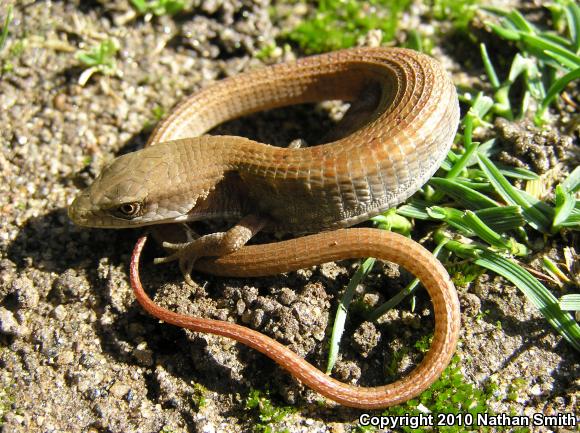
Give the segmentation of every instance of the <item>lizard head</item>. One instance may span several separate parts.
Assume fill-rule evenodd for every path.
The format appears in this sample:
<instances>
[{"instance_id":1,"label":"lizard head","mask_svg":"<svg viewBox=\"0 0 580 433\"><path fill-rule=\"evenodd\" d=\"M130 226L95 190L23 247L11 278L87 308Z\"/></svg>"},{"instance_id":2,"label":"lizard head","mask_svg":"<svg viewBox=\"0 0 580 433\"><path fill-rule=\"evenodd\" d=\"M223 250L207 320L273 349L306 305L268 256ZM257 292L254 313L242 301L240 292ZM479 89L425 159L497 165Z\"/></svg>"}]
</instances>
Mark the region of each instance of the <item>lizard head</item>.
<instances>
[{"instance_id":1,"label":"lizard head","mask_svg":"<svg viewBox=\"0 0 580 433\"><path fill-rule=\"evenodd\" d=\"M122 228L174 222L186 221L189 212L195 204L195 198L186 191L186 185L180 185L172 174L171 167L175 167L174 155L166 149L164 144L161 144L121 156L105 167L92 184L78 195L69 207L68 215L75 224L90 227L113 228Z\"/></svg>"}]
</instances>

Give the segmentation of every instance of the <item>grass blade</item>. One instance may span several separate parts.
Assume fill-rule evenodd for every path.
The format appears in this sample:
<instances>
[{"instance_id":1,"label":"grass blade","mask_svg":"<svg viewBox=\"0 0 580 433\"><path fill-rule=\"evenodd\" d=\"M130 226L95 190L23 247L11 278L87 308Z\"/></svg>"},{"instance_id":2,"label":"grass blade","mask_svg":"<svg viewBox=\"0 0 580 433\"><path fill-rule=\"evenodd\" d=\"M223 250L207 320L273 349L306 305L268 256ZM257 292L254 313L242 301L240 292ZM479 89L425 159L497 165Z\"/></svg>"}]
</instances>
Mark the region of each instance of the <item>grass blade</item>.
<instances>
[{"instance_id":1,"label":"grass blade","mask_svg":"<svg viewBox=\"0 0 580 433\"><path fill-rule=\"evenodd\" d=\"M450 196L458 202L470 209L481 209L499 206L499 203L480 193L452 179L447 179L434 177L428 182L433 186L440 189L441 191Z\"/></svg>"},{"instance_id":2,"label":"grass blade","mask_svg":"<svg viewBox=\"0 0 580 433\"><path fill-rule=\"evenodd\" d=\"M510 230L515 230L525 225L525 220L520 206L502 206L500 207L494 207L475 211L475 214L490 227L494 230L500 233L504 233Z\"/></svg>"},{"instance_id":3,"label":"grass blade","mask_svg":"<svg viewBox=\"0 0 580 433\"><path fill-rule=\"evenodd\" d=\"M326 373L329 374L334 366L338 355L340 341L343 333L348 310L350 304L354 295L356 288L364 279L372 269L375 262L375 258L367 258L357 269L347 286L339 304L333 325L332 333L331 335L329 352L327 364Z\"/></svg>"},{"instance_id":4,"label":"grass blade","mask_svg":"<svg viewBox=\"0 0 580 433\"><path fill-rule=\"evenodd\" d=\"M574 320L570 314L563 311L560 307L558 301L551 293L551 292L527 271L518 265L490 251L481 251L479 258L475 259L475 263L502 276L510 281L523 292L526 296L539 310L549 322L576 350L580 351L580 326Z\"/></svg>"},{"instance_id":5,"label":"grass blade","mask_svg":"<svg viewBox=\"0 0 580 433\"><path fill-rule=\"evenodd\" d=\"M567 21L568 31L570 38L573 42L574 46L574 50L577 54L580 50L580 7L576 2L572 2L565 8L565 12Z\"/></svg>"},{"instance_id":6,"label":"grass blade","mask_svg":"<svg viewBox=\"0 0 580 433\"><path fill-rule=\"evenodd\" d=\"M12 15L13 9L12 5L10 5L7 10L7 12L0 36L0 53L3 49L8 36L9 26L12 20Z\"/></svg>"},{"instance_id":7,"label":"grass blade","mask_svg":"<svg viewBox=\"0 0 580 433\"><path fill-rule=\"evenodd\" d=\"M566 87L569 83L575 80L580 79L580 66L574 70L573 70L557 80L549 89L546 95L542 101L535 118L538 120L542 120L545 111L555 97L561 93Z\"/></svg>"},{"instance_id":8,"label":"grass blade","mask_svg":"<svg viewBox=\"0 0 580 433\"><path fill-rule=\"evenodd\" d=\"M473 212L468 210L464 214L462 218L463 222L481 239L490 245L499 249L509 251L513 253L513 247L508 240L503 237L488 226Z\"/></svg>"},{"instance_id":9,"label":"grass blade","mask_svg":"<svg viewBox=\"0 0 580 433\"><path fill-rule=\"evenodd\" d=\"M514 27L521 31L528 33L532 33L532 34L536 33L536 30L532 24L524 18L522 14L517 10L513 10L506 15L504 19L508 20L512 23Z\"/></svg>"},{"instance_id":10,"label":"grass blade","mask_svg":"<svg viewBox=\"0 0 580 433\"><path fill-rule=\"evenodd\" d=\"M417 199L413 199L408 203L403 205L397 208L397 213L401 215L409 218L413 218L423 220L428 220L430 219L429 215L426 210L427 206L428 206L426 202Z\"/></svg>"},{"instance_id":11,"label":"grass blade","mask_svg":"<svg viewBox=\"0 0 580 433\"><path fill-rule=\"evenodd\" d=\"M482 155L478 155L480 168L484 171L497 192L508 204L521 206L527 222L535 229L548 234L551 223L547 216L537 208L530 205L526 199L517 188L513 187L488 158Z\"/></svg>"},{"instance_id":12,"label":"grass blade","mask_svg":"<svg viewBox=\"0 0 580 433\"><path fill-rule=\"evenodd\" d=\"M577 166L567 177L561 184L564 189L569 192L577 192L580 188L580 166Z\"/></svg>"},{"instance_id":13,"label":"grass blade","mask_svg":"<svg viewBox=\"0 0 580 433\"><path fill-rule=\"evenodd\" d=\"M561 56L566 59L572 70L580 65L580 57L572 52L565 49L559 45L540 36L519 32L522 41L529 48L535 49L539 51L551 51Z\"/></svg>"},{"instance_id":14,"label":"grass blade","mask_svg":"<svg viewBox=\"0 0 580 433\"><path fill-rule=\"evenodd\" d=\"M556 199L555 214L553 222L552 227L553 232L557 232L563 223L568 220L576 204L576 199L573 193L568 192L561 185L557 185L555 195Z\"/></svg>"},{"instance_id":15,"label":"grass blade","mask_svg":"<svg viewBox=\"0 0 580 433\"><path fill-rule=\"evenodd\" d=\"M580 311L580 294L568 294L570 295L565 295L560 298L559 304L561 309L565 311Z\"/></svg>"},{"instance_id":16,"label":"grass blade","mask_svg":"<svg viewBox=\"0 0 580 433\"><path fill-rule=\"evenodd\" d=\"M481 42L480 47L481 58L482 58L485 70L491 85L496 91L500 86L500 82L498 78L497 74L489 56L485 44Z\"/></svg>"}]
</instances>

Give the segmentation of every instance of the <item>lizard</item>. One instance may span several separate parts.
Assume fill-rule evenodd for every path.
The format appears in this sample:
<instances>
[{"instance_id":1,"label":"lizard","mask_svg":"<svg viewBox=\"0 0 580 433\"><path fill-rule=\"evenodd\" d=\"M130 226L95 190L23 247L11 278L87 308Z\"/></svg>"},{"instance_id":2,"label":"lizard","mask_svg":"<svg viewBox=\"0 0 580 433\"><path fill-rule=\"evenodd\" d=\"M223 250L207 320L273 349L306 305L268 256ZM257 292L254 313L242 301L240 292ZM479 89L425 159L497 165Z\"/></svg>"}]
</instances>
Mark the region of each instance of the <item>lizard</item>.
<instances>
[{"instance_id":1,"label":"lizard","mask_svg":"<svg viewBox=\"0 0 580 433\"><path fill-rule=\"evenodd\" d=\"M144 149L120 156L107 166L88 188L79 194L68 209L69 216L77 225L102 228L163 227L199 220L225 218L238 221L231 229L180 242L163 242L170 254L155 263L177 260L187 283L192 283L190 275L193 268L219 275L258 276L290 271L328 261L369 256L400 263L420 278L432 298L435 315L435 333L431 348L422 363L406 377L383 387L360 388L331 379L276 341L249 328L226 322L178 315L157 305L143 291L138 274L139 255L147 237L139 239L131 263L131 280L137 298L149 313L170 324L231 337L265 353L313 389L344 405L363 408L387 407L416 396L436 379L448 363L455 348L459 331L459 305L455 289L442 265L422 246L395 233L351 227L402 202L415 192L437 171L451 146L459 121L459 105L454 85L440 63L428 56L405 48L352 48L261 68L219 81L184 100L156 127ZM242 137L206 135L213 127L228 120L271 108L334 99L355 102L370 92L375 96L365 119L354 118L348 135L325 144L302 148L279 148ZM244 246L259 231L282 232L295 235L314 234L271 244Z\"/></svg>"}]
</instances>

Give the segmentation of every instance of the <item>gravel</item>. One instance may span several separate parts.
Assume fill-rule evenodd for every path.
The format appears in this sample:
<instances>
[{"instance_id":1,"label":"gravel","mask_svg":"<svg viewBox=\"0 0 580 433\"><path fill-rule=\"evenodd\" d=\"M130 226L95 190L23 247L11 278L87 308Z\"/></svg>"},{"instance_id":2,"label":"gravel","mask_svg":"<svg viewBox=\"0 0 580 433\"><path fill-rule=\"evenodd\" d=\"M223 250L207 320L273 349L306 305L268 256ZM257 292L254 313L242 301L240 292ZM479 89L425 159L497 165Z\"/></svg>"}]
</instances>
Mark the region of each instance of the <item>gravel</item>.
<instances>
[{"instance_id":1,"label":"gravel","mask_svg":"<svg viewBox=\"0 0 580 433\"><path fill-rule=\"evenodd\" d=\"M307 4L276 4L283 12L276 23L269 13L270 1L231 0L193 1L184 15L176 17L136 17L128 1L70 1L55 2L17 1L2 64L11 68L0 76L0 286L0 423L4 432L247 432L259 421L257 412L247 409L244 402L252 388L267 392L276 406L291 404L296 408L276 429L294 432L353 432L360 412L321 402L321 397L299 384L265 357L228 339L176 329L145 315L134 300L129 286L127 266L137 231L92 230L74 226L67 218L66 208L79 189L87 185L111 159L143 146L160 111L166 111L185 96L215 80L263 65L256 54L309 11ZM482 276L467 288L459 288L464 313L460 352L466 379L480 385L492 378L504 394L517 378L526 382L515 401L502 400L494 409L499 413L567 412L578 411L578 357L513 286L494 276ZM156 300L163 306L187 314L238 322L272 336L319 367L325 366L328 336L336 306L352 270L352 263L329 264L270 278L239 280L195 275L198 287L185 286L176 267L145 265L142 276L148 287L156 287ZM390 374L405 373L421 356L410 344L433 329L428 299L420 294L413 313L405 305L383 316L376 324L364 322L356 312L350 313L340 358L334 374L340 380L367 385L383 384ZM218 130L284 145L299 137L316 144L316 136L332 124L332 104L319 108L278 110L227 124ZM566 166L565 157L578 140L556 130L546 132L527 125L502 122L495 127L505 147L504 162L544 171ZM107 39L114 39L120 47L114 75L93 74L85 86L77 84L84 68L74 56L81 50L88 50ZM401 287L397 267L383 266L367 280L362 305L376 305ZM460 67L461 61L434 51L457 77L469 75L475 82L480 72ZM393 356L406 349L396 373L384 371ZM296 55L282 48L268 62L283 61ZM564 244L550 246L560 258ZM416 25L416 18L404 18L409 27ZM451 45L443 51L458 55Z\"/></svg>"}]
</instances>

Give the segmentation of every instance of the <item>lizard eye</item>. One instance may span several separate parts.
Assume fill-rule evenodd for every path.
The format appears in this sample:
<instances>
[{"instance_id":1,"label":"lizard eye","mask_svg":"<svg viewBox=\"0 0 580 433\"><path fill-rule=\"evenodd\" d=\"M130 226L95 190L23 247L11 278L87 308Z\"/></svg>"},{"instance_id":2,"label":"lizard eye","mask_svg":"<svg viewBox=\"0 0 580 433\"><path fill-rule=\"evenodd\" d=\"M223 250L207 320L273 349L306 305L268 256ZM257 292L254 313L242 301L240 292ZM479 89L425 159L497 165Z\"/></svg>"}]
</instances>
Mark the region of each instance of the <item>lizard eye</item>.
<instances>
[{"instance_id":1,"label":"lizard eye","mask_svg":"<svg viewBox=\"0 0 580 433\"><path fill-rule=\"evenodd\" d=\"M130 219L139 216L141 213L142 205L138 202L132 202L130 203L125 203L121 205L117 208L115 213L122 218Z\"/></svg>"}]
</instances>

